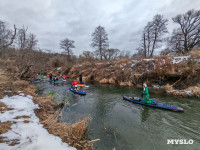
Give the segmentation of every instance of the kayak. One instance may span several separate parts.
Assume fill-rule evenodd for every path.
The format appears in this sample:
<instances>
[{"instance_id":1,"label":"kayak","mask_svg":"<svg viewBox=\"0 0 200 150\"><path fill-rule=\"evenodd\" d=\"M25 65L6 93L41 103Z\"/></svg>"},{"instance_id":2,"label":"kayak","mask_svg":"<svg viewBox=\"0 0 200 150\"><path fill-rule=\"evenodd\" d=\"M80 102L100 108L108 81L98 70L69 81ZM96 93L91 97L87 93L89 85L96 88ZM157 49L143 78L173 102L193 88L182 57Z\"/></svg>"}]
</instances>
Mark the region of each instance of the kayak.
<instances>
[{"instance_id":1,"label":"kayak","mask_svg":"<svg viewBox=\"0 0 200 150\"><path fill-rule=\"evenodd\" d=\"M55 79L54 84L58 84L58 80L56 80Z\"/></svg>"},{"instance_id":2,"label":"kayak","mask_svg":"<svg viewBox=\"0 0 200 150\"><path fill-rule=\"evenodd\" d=\"M69 87L69 90L77 94L83 95L87 95L85 94L87 93L81 90L76 90L78 91L74 90L74 87Z\"/></svg>"},{"instance_id":3,"label":"kayak","mask_svg":"<svg viewBox=\"0 0 200 150\"><path fill-rule=\"evenodd\" d=\"M144 102L144 99L141 99L137 97L129 97L123 96L123 99L131 102L143 105L154 107L163 109L172 110L170 111L184 112L184 109L179 107L163 103L158 102L155 104L148 104Z\"/></svg>"},{"instance_id":4,"label":"kayak","mask_svg":"<svg viewBox=\"0 0 200 150\"><path fill-rule=\"evenodd\" d=\"M90 87L88 85L82 84L78 84L79 87Z\"/></svg>"}]
</instances>

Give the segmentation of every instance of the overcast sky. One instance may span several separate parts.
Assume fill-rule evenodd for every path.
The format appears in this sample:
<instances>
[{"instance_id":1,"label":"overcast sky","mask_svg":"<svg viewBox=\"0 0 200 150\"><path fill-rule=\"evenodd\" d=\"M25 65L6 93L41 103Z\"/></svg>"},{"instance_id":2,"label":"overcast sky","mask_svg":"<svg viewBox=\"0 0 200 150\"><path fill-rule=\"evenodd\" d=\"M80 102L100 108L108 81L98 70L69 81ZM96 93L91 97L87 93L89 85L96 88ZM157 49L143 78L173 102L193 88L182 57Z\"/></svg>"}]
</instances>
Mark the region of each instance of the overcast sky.
<instances>
[{"instance_id":1,"label":"overcast sky","mask_svg":"<svg viewBox=\"0 0 200 150\"><path fill-rule=\"evenodd\" d=\"M191 9L200 10L200 0L127 0L0 0L0 20L8 22L11 27L15 23L19 29L24 25L28 27L28 31L34 33L39 41L39 47L49 49L55 52L61 52L59 44L60 40L67 38L75 41L76 48L73 50L74 54L78 55L87 50L94 50L90 47L91 39L92 39L91 35L98 25L104 26L108 34L110 48L117 48L121 50L128 50L134 53L139 44L139 39L140 41L142 31L147 22L152 20L154 15L161 14L166 18L170 20L168 27L169 31L173 31L174 25L171 20L172 17L186 12Z\"/></svg>"}]
</instances>

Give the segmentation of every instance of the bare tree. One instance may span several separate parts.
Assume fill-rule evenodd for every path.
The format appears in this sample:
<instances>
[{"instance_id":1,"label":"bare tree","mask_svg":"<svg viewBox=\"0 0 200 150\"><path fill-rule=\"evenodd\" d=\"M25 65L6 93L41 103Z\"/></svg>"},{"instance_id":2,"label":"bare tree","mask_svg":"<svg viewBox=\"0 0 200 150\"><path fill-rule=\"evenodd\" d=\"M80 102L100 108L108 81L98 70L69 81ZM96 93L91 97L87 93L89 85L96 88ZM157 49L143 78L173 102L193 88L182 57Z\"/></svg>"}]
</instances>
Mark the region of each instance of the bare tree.
<instances>
[{"instance_id":1,"label":"bare tree","mask_svg":"<svg viewBox=\"0 0 200 150\"><path fill-rule=\"evenodd\" d=\"M178 27L180 28L175 29L171 38L169 41L169 45L171 45L171 47L172 51L176 51L178 53L183 53L187 52L191 50L195 47L200 43L200 10L197 11L193 10L189 10L188 12L184 14L180 14L173 18L171 19L180 26Z\"/></svg>"},{"instance_id":2,"label":"bare tree","mask_svg":"<svg viewBox=\"0 0 200 150\"><path fill-rule=\"evenodd\" d=\"M91 45L94 49L95 47L96 52L95 50L97 56L100 56L101 61L102 60L104 56L104 53L109 46L108 38L108 34L106 32L104 27L100 26L96 27L96 28L93 34L92 35L92 41Z\"/></svg>"},{"instance_id":3,"label":"bare tree","mask_svg":"<svg viewBox=\"0 0 200 150\"><path fill-rule=\"evenodd\" d=\"M88 51L83 51L83 55L82 53L79 57L79 59L81 62L88 61L90 62L95 59L94 56L94 54L92 52Z\"/></svg>"},{"instance_id":4,"label":"bare tree","mask_svg":"<svg viewBox=\"0 0 200 150\"><path fill-rule=\"evenodd\" d=\"M14 31L10 30L6 24L6 23L0 20L0 48L6 48L12 45L16 36L16 31L17 29L14 24Z\"/></svg>"},{"instance_id":5,"label":"bare tree","mask_svg":"<svg viewBox=\"0 0 200 150\"><path fill-rule=\"evenodd\" d=\"M152 57L155 51L155 49L160 47L160 43L164 40L163 35L168 32L166 25L167 25L168 20L166 19L161 15L158 14L154 16L153 21L147 23L147 24L144 29L142 36L140 47L138 49L140 54L143 53L145 57Z\"/></svg>"},{"instance_id":6,"label":"bare tree","mask_svg":"<svg viewBox=\"0 0 200 150\"><path fill-rule=\"evenodd\" d=\"M130 58L131 56L131 52L127 50L122 50L124 51L121 51L118 57L121 59L122 58Z\"/></svg>"},{"instance_id":7,"label":"bare tree","mask_svg":"<svg viewBox=\"0 0 200 150\"><path fill-rule=\"evenodd\" d=\"M66 39L60 41L60 47L62 50L63 48L65 52L68 56L69 59L72 54L73 54L72 49L73 48L75 48L74 43L75 41L67 39L69 38L64 38Z\"/></svg>"},{"instance_id":8,"label":"bare tree","mask_svg":"<svg viewBox=\"0 0 200 150\"><path fill-rule=\"evenodd\" d=\"M120 52L120 50L111 48L110 49L106 49L104 52L104 58L107 60L115 59L119 56Z\"/></svg>"},{"instance_id":9,"label":"bare tree","mask_svg":"<svg viewBox=\"0 0 200 150\"><path fill-rule=\"evenodd\" d=\"M36 35L35 35L31 33L30 33L28 38L27 41L27 47L28 49L32 49L32 50L36 49L36 48L38 41L36 38Z\"/></svg>"},{"instance_id":10,"label":"bare tree","mask_svg":"<svg viewBox=\"0 0 200 150\"><path fill-rule=\"evenodd\" d=\"M19 49L25 49L27 46L27 34L28 26L26 29L23 25L23 28L18 30L17 37L17 42Z\"/></svg>"}]
</instances>

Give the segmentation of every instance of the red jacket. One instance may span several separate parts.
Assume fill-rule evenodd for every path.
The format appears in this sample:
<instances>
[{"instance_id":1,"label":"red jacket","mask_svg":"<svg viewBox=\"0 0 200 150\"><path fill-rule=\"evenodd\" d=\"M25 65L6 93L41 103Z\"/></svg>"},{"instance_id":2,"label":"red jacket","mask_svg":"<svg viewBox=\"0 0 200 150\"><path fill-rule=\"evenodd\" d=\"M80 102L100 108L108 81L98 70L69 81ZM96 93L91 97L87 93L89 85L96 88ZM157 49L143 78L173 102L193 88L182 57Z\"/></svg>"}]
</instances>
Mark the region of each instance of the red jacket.
<instances>
[{"instance_id":1,"label":"red jacket","mask_svg":"<svg viewBox=\"0 0 200 150\"><path fill-rule=\"evenodd\" d=\"M71 84L73 85L71 86L78 85L78 82L76 81L75 81Z\"/></svg>"}]
</instances>

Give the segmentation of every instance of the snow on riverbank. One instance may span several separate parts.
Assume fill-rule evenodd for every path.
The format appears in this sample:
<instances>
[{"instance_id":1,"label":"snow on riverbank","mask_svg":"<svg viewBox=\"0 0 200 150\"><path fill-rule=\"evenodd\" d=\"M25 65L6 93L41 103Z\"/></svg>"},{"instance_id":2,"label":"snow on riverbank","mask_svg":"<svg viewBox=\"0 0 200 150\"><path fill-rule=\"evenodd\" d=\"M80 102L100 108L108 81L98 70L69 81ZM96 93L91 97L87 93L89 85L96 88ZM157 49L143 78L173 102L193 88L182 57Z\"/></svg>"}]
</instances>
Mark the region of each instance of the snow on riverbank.
<instances>
[{"instance_id":1,"label":"snow on riverbank","mask_svg":"<svg viewBox=\"0 0 200 150\"><path fill-rule=\"evenodd\" d=\"M5 103L8 107L13 108L15 109L7 111L6 111L0 114L0 121L3 122L14 122L11 127L11 130L3 134L1 134L1 137L5 137L5 140L8 141L16 140L20 144L17 144L13 146L9 146L9 143L0 143L0 150L12 150L16 149L25 150L56 150L54 149L63 150L75 150L75 148L71 147L68 146L67 143L63 143L60 138L48 133L48 131L47 130L43 128L43 125L39 123L39 118L35 115L34 110L34 109L38 108L38 105L34 104L32 100L32 96L25 96L21 92L21 94L14 96L10 97L6 96L2 99L0 101L1 102ZM17 120L16 117L21 117ZM22 117L24 116L30 116L28 117ZM29 123L24 123L27 122Z\"/></svg>"}]
</instances>

